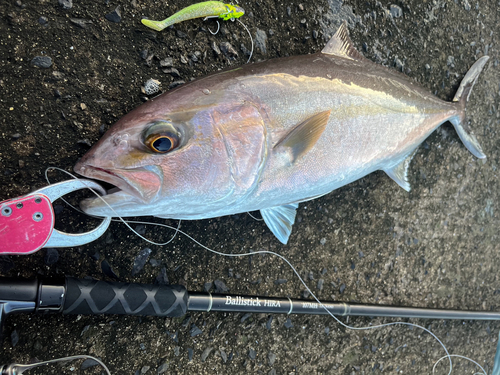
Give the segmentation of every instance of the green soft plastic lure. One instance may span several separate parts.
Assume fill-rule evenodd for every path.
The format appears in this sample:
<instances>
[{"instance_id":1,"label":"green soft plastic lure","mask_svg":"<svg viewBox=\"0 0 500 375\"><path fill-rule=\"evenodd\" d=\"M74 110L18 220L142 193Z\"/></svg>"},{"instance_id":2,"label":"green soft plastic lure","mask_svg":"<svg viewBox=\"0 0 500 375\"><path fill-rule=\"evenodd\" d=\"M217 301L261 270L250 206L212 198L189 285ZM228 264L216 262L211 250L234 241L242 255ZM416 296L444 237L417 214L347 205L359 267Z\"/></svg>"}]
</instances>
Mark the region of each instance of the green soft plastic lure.
<instances>
[{"instance_id":1,"label":"green soft plastic lure","mask_svg":"<svg viewBox=\"0 0 500 375\"><path fill-rule=\"evenodd\" d=\"M216 1L207 1L188 6L163 21L157 21L145 19L141 20L142 24L157 31L160 31L176 23L191 19L204 17L205 18L220 18L223 20L233 20L243 16L245 12L241 7Z\"/></svg>"}]
</instances>

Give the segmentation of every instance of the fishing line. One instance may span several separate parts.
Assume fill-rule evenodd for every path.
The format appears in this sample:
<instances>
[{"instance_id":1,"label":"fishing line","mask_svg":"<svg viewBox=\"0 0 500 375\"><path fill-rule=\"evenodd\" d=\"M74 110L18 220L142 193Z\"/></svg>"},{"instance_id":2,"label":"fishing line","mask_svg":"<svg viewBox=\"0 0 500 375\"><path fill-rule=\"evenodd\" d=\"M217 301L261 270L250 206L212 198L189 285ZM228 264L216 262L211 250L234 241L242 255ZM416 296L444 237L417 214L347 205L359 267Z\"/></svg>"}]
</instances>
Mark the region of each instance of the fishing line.
<instances>
[{"instance_id":1,"label":"fishing line","mask_svg":"<svg viewBox=\"0 0 500 375\"><path fill-rule=\"evenodd\" d=\"M246 30L247 31L251 41L251 50L250 55L247 61L247 65L249 63L252 56L253 55L254 45L253 39L251 34L248 28L247 27L241 20L237 19L236 19Z\"/></svg>"},{"instance_id":2,"label":"fishing line","mask_svg":"<svg viewBox=\"0 0 500 375\"><path fill-rule=\"evenodd\" d=\"M20 375L26 371L42 365L57 363L57 362L70 361L80 359L90 359L98 363L106 371L107 375L111 375L111 374L107 366L99 359L92 356L86 355L74 355L76 356L71 356L49 360L34 363L30 364L12 364L5 368L8 374L16 375Z\"/></svg>"},{"instance_id":3,"label":"fishing line","mask_svg":"<svg viewBox=\"0 0 500 375\"><path fill-rule=\"evenodd\" d=\"M448 358L450 367L448 375L451 374L453 367L451 358L452 356L466 359L478 365L483 372L483 375L488 375L478 363L467 357L456 355L451 355L444 344L435 334L425 327L413 323L405 322L395 322L385 323L373 326L357 327L350 326L344 323L331 313L316 296L308 286L295 268L287 258L275 252L267 250L251 251L244 253L224 253L210 248L201 243L188 234L179 229L166 224L145 222L132 220L126 221L118 215L114 209L96 192L92 188L88 187L111 211L115 213L118 218L134 233L147 242L156 245L162 245L144 237L131 228L129 223L138 224L145 224L161 226L174 230L192 241L202 248L215 254L228 257L241 257L262 254L268 254L276 256L285 262L292 270L306 289L317 303L334 319L342 326L351 330L371 330L396 325L404 325L419 328L425 332L429 333L441 346L447 355L438 360L433 367L433 374L437 364L444 358ZM47 172L49 168L59 170L67 174L73 178L77 179L79 178L66 171L56 167L50 167L45 170L46 179L50 183L47 176Z\"/></svg>"},{"instance_id":4,"label":"fishing line","mask_svg":"<svg viewBox=\"0 0 500 375\"><path fill-rule=\"evenodd\" d=\"M486 372L484 368L478 363L470 358L459 355L451 354L450 357L457 357L471 362L478 366L483 372L484 373L481 373L486 375ZM443 357L442 357L434 364L433 368L433 372L434 372L436 367L439 362L445 358L447 357L445 356ZM472 375L482 374L480 373L476 373Z\"/></svg>"},{"instance_id":5,"label":"fishing line","mask_svg":"<svg viewBox=\"0 0 500 375\"><path fill-rule=\"evenodd\" d=\"M257 218L254 216L249 212L246 213L252 218L257 221L262 221L265 219L261 218L260 219L258 218Z\"/></svg>"},{"instance_id":6,"label":"fishing line","mask_svg":"<svg viewBox=\"0 0 500 375\"><path fill-rule=\"evenodd\" d=\"M251 42L251 50L250 55L246 63L248 64L250 61L253 54L254 46L253 38L248 28L247 27L241 20L237 19L236 19L245 29L247 32L250 38ZM210 30L211 29L207 27L209 31L212 35L216 35L219 32L220 28L220 23L217 21L216 21L218 26L217 30L215 33ZM218 18L218 16L208 16L210 17L205 17L204 21L210 18ZM232 21L236 20L233 17Z\"/></svg>"}]
</instances>

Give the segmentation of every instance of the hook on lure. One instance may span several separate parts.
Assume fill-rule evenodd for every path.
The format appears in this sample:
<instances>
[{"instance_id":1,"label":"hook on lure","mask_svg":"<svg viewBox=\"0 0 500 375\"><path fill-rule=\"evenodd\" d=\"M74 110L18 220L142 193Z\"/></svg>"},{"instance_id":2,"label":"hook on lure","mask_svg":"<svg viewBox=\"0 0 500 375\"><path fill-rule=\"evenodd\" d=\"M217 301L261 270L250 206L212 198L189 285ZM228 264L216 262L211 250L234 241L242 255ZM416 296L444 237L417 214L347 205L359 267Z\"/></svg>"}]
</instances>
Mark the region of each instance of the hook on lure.
<instances>
[{"instance_id":1,"label":"hook on lure","mask_svg":"<svg viewBox=\"0 0 500 375\"><path fill-rule=\"evenodd\" d=\"M182 9L171 16L161 21L150 20L143 18L140 22L147 27L157 31L161 31L166 28L174 24L188 20L198 18L204 18L204 20L212 18L219 18L225 21L229 20L233 21L237 20L244 26L250 36L252 44L252 51L248 60L247 63L249 62L253 52L253 39L248 29L238 18L242 17L245 13L244 9L236 5L227 4L217 1L207 1L205 2L197 3ZM219 27L215 33L209 30L214 36L219 30L220 24L217 22Z\"/></svg>"}]
</instances>

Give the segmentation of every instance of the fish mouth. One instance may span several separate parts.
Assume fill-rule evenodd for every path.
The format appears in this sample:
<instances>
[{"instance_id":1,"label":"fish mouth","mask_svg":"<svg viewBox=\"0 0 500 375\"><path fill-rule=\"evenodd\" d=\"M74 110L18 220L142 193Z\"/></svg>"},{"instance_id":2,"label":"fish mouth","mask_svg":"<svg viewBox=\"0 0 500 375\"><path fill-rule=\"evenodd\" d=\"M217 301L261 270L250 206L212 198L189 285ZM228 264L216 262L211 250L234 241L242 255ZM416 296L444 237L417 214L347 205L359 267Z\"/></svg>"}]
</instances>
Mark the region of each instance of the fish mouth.
<instances>
[{"instance_id":1,"label":"fish mouth","mask_svg":"<svg viewBox=\"0 0 500 375\"><path fill-rule=\"evenodd\" d=\"M102 211L103 208L109 212L108 204L113 210L132 204L147 205L152 203L157 197L162 187L161 169L157 166L148 166L130 169L122 169L104 168L88 165L77 165L74 170L79 174L85 177L105 182L114 186L114 188L108 190L108 196L88 198L81 202L81 208L88 213L100 214L96 211ZM105 215L103 216L116 216L116 213Z\"/></svg>"}]
</instances>

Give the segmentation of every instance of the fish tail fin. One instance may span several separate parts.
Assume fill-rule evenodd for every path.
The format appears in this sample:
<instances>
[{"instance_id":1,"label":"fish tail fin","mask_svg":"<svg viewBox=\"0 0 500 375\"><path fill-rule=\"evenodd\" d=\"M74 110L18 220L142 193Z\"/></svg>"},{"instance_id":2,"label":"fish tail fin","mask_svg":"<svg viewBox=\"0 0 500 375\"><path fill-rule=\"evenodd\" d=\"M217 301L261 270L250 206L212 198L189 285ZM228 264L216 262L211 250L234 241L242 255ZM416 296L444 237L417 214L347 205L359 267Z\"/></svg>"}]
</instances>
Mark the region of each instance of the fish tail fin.
<instances>
[{"instance_id":1,"label":"fish tail fin","mask_svg":"<svg viewBox=\"0 0 500 375\"><path fill-rule=\"evenodd\" d=\"M480 74L489 58L488 56L483 56L475 62L466 74L461 83L452 102L457 102L458 108L458 114L449 120L452 123L460 138L468 150L474 155L479 158L486 158L486 155L484 154L480 145L468 124L466 116L466 105L473 87L479 75Z\"/></svg>"}]
</instances>

